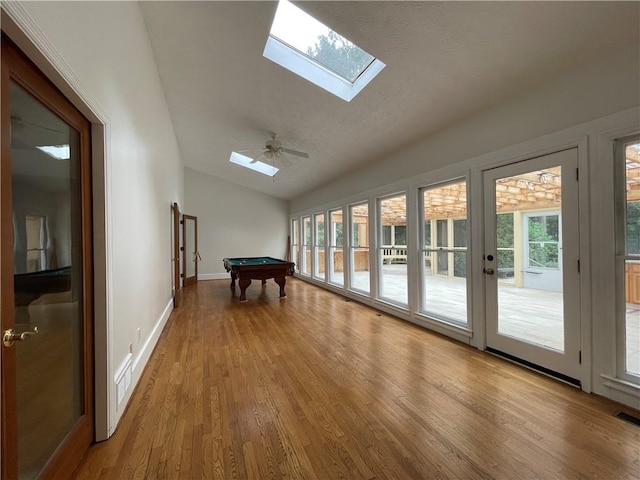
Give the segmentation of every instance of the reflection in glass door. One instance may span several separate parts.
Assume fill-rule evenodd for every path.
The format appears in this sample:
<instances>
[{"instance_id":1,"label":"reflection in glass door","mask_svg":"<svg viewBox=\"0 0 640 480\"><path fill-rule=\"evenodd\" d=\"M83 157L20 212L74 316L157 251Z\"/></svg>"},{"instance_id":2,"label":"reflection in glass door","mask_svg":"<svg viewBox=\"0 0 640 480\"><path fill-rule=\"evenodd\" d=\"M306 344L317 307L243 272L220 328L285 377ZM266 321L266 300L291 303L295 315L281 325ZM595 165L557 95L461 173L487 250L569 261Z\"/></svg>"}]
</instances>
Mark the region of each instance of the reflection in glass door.
<instances>
[{"instance_id":1,"label":"reflection in glass door","mask_svg":"<svg viewBox=\"0 0 640 480\"><path fill-rule=\"evenodd\" d=\"M577 148L486 171L484 175L485 201L485 272L487 300L487 344L489 348L551 371L570 381L580 378L579 270Z\"/></svg>"}]
</instances>

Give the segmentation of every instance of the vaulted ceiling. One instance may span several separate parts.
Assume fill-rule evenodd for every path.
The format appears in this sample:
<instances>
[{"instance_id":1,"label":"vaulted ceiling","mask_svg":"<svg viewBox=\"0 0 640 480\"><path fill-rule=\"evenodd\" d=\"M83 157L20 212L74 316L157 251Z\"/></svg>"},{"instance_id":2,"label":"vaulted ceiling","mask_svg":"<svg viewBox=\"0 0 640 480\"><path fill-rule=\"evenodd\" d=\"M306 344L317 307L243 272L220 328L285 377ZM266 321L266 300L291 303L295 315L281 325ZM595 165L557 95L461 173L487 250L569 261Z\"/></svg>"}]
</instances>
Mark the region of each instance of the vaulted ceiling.
<instances>
[{"instance_id":1,"label":"vaulted ceiling","mask_svg":"<svg viewBox=\"0 0 640 480\"><path fill-rule=\"evenodd\" d=\"M363 168L416 141L559 76L573 68L598 60L638 40L638 2L328 2L295 2L298 6L386 63L386 68L352 102L345 102L261 56L278 2L211 2L140 2L185 166L282 199L291 199L324 185L346 173ZM281 170L273 179L228 162L232 151L262 148L273 131L287 148L308 152L311 158L289 157L289 165L275 163Z\"/></svg>"}]
</instances>

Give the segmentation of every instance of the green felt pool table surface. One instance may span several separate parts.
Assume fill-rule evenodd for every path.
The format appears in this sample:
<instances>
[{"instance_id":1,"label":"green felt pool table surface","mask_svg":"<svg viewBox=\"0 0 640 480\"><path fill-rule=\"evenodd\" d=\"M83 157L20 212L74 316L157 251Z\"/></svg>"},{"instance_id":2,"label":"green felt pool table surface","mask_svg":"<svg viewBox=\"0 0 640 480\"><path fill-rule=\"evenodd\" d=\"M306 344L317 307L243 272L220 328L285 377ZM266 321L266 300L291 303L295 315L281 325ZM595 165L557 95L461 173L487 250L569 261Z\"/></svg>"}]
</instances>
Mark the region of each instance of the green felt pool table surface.
<instances>
[{"instance_id":1,"label":"green felt pool table surface","mask_svg":"<svg viewBox=\"0 0 640 480\"><path fill-rule=\"evenodd\" d=\"M262 280L262 284L265 285L267 279L273 278L280 288L280 298L285 298L286 294L284 289L286 281L286 277L294 274L295 263L270 257L239 257L235 258L223 258L224 267L231 276L231 288L234 289L237 278L241 291L240 296L240 301L246 301L246 289L251 283L251 279Z\"/></svg>"},{"instance_id":2,"label":"green felt pool table surface","mask_svg":"<svg viewBox=\"0 0 640 480\"><path fill-rule=\"evenodd\" d=\"M272 257L240 257L236 258L229 258L223 259L228 263L233 266L238 265L259 265L268 264L273 265L275 264L290 263L283 260L276 259Z\"/></svg>"}]
</instances>

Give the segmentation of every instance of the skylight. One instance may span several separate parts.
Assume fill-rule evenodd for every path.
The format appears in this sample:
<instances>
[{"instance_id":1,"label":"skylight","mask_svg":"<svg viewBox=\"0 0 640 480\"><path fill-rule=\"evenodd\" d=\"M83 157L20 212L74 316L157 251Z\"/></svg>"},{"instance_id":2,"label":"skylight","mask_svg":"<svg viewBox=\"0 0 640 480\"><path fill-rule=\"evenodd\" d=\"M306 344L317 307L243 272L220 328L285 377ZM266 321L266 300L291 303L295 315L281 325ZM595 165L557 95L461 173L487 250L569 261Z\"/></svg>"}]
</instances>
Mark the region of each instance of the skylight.
<instances>
[{"instance_id":1,"label":"skylight","mask_svg":"<svg viewBox=\"0 0 640 480\"><path fill-rule=\"evenodd\" d=\"M280 0L263 55L276 63L349 102L386 66L382 62L286 0Z\"/></svg>"},{"instance_id":2,"label":"skylight","mask_svg":"<svg viewBox=\"0 0 640 480\"><path fill-rule=\"evenodd\" d=\"M279 170L278 168L264 163L259 161L255 162L251 158L233 151L230 157L230 162L237 164L246 168L248 168L268 176L274 176Z\"/></svg>"},{"instance_id":3,"label":"skylight","mask_svg":"<svg viewBox=\"0 0 640 480\"><path fill-rule=\"evenodd\" d=\"M37 146L36 148L48 155L58 160L68 160L70 157L70 147L67 143L66 145Z\"/></svg>"}]
</instances>

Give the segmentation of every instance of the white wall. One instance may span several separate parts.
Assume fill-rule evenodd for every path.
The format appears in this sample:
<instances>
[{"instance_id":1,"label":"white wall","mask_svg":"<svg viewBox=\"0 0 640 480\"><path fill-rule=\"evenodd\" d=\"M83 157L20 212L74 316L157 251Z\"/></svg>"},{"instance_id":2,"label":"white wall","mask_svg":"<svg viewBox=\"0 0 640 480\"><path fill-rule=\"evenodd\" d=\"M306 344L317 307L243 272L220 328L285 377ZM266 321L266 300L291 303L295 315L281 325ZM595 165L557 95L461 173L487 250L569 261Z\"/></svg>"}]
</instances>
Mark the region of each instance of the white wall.
<instances>
[{"instance_id":1,"label":"white wall","mask_svg":"<svg viewBox=\"0 0 640 480\"><path fill-rule=\"evenodd\" d=\"M96 232L106 231L106 238L95 237L96 258L107 260L96 263L96 270L106 272L106 299L97 298L96 325L97 335L96 350L106 357L97 364L98 438L103 438L114 430L171 309L171 226L170 205L175 201L183 205L183 168L171 121L138 2L24 2L2 6L12 22L3 21L3 26L14 40L59 87L94 124L94 151L96 197L99 213L97 220L104 214L105 226L97 225ZM115 376L129 367L131 381L120 404L116 404ZM108 399L107 409L99 404L105 395ZM102 189L108 200L105 206Z\"/></svg>"},{"instance_id":2,"label":"white wall","mask_svg":"<svg viewBox=\"0 0 640 480\"><path fill-rule=\"evenodd\" d=\"M222 259L226 257L242 257L269 256L277 258L285 258L287 245L289 205L286 201L251 190L185 167L185 202L184 213L198 216L198 249L202 257L198 270L200 280L229 277L223 267Z\"/></svg>"}]
</instances>

